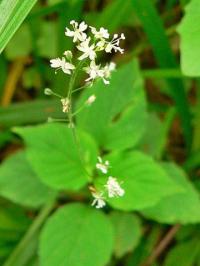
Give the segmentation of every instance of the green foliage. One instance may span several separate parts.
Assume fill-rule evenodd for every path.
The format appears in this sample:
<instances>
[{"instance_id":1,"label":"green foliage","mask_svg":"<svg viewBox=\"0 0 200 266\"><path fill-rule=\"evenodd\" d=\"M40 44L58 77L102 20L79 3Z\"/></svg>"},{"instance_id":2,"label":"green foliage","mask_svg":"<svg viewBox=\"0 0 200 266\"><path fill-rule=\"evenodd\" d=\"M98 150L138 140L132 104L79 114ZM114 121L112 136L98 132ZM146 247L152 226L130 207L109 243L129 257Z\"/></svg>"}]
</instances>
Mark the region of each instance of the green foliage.
<instances>
[{"instance_id":1,"label":"green foliage","mask_svg":"<svg viewBox=\"0 0 200 266\"><path fill-rule=\"evenodd\" d=\"M102 12L96 13L90 13L85 16L86 21L90 24L93 23L95 27L99 28L103 26L109 29L109 31L113 32L114 30L120 26L132 23L133 17L134 17L133 8L131 0L126 0L124 3L124 0L115 0L105 7ZM110 19L112 16L112 20ZM117 17L116 15L117 12Z\"/></svg>"},{"instance_id":2,"label":"green foliage","mask_svg":"<svg viewBox=\"0 0 200 266\"><path fill-rule=\"evenodd\" d=\"M112 163L112 167L109 172L110 175L118 178L122 183L122 185L125 190L125 195L121 198L114 198L109 200L110 204L114 207L119 209L128 211L133 210L140 210L154 205L160 201L160 200L168 195L172 195L184 191L184 188L172 180L164 169L150 157L138 151L133 152L119 153L112 153L108 158Z\"/></svg>"},{"instance_id":3,"label":"green foliage","mask_svg":"<svg viewBox=\"0 0 200 266\"><path fill-rule=\"evenodd\" d=\"M8 42L16 31L27 15L36 2L38 0L23 0L23 2L20 0L2 0L0 4L0 53L2 52Z\"/></svg>"},{"instance_id":4,"label":"green foliage","mask_svg":"<svg viewBox=\"0 0 200 266\"><path fill-rule=\"evenodd\" d=\"M45 203L51 198L53 197L55 193L47 187L40 182L28 163L24 152L18 152L10 157L1 165L0 170L0 195L14 202L25 206L32 207L38 207Z\"/></svg>"},{"instance_id":5,"label":"green foliage","mask_svg":"<svg viewBox=\"0 0 200 266\"><path fill-rule=\"evenodd\" d=\"M132 3L134 7L135 11L137 15L140 19L143 25L145 31L152 46L153 51L156 59L161 69L162 68L176 68L177 66L176 60L174 55L172 51L164 29L162 20L161 20L155 7L151 1L147 0L139 1L141 0L133 0ZM181 80L171 78L167 80L169 88L168 93L173 99L176 103L176 107L181 119L183 128L183 132L189 149L191 144L191 133L192 135L190 111L188 107L187 98L186 99L185 89Z\"/></svg>"},{"instance_id":6,"label":"green foliage","mask_svg":"<svg viewBox=\"0 0 200 266\"><path fill-rule=\"evenodd\" d=\"M199 35L200 5L198 0L126 0L93 1L75 0L0 0L0 53L6 48L0 59L0 149L0 266L119 266L139 266L143 265L162 266L195 266L200 264L199 226L200 220L200 193L199 170L200 165L199 116L200 104L199 81L189 77L199 77ZM111 75L109 85L105 85L101 80L96 80L86 88L84 72L89 60L85 60L80 68L80 72L72 71L75 75L66 75L60 71L55 76L55 69L50 69L50 59L64 56L64 51L71 50L73 54L72 63L77 66L77 58L80 52L75 49L76 44L65 36L65 26L72 28L70 20L83 21L98 28L103 27L111 33L124 34L126 38L120 44L125 54L100 52L95 61L102 69L105 64L112 61L116 63L116 69ZM126 194L109 198L108 181L110 176L115 177ZM99 156L109 161L108 173L104 174L96 167ZM69 96L72 91L69 113L63 113L60 98ZM58 94L57 101L52 94L49 100L43 92L46 87ZM99 194L106 203L104 208L96 209ZM89 106L86 101L93 93L97 99ZM25 57L26 61L19 69L16 63L21 57ZM54 123L46 123L49 116ZM180 34L180 44L176 41ZM181 63L176 59L181 58Z\"/></svg>"},{"instance_id":7,"label":"green foliage","mask_svg":"<svg viewBox=\"0 0 200 266\"><path fill-rule=\"evenodd\" d=\"M40 36L37 43L38 47L39 54L41 57L48 58L48 59L53 58L57 56L57 32L58 28L56 23L54 22L44 22L46 23L42 23L42 27L40 29Z\"/></svg>"},{"instance_id":8,"label":"green foliage","mask_svg":"<svg viewBox=\"0 0 200 266\"><path fill-rule=\"evenodd\" d=\"M112 212L110 216L112 222L114 227L115 237L115 241L114 252L115 256L119 258L123 256L128 252L132 251L138 244L140 240L142 233L140 222L139 218L133 215L133 214L118 212Z\"/></svg>"},{"instance_id":9,"label":"green foliage","mask_svg":"<svg viewBox=\"0 0 200 266\"><path fill-rule=\"evenodd\" d=\"M179 223L183 224L200 222L200 204L199 193L195 189L191 182L187 178L182 170L173 164L165 163L163 166L165 170L171 178L176 183L183 188L183 192L178 194L169 196L160 200L160 202L151 208L148 209L143 212L146 217L152 218L157 221L162 223L162 222L171 224L175 223Z\"/></svg>"},{"instance_id":10,"label":"green foliage","mask_svg":"<svg viewBox=\"0 0 200 266\"><path fill-rule=\"evenodd\" d=\"M85 133L81 132L78 135L80 143L80 149L83 156L82 161L81 161L79 152L76 147L71 129L64 125L55 123L51 124L42 125L35 127L30 127L18 128L14 131L23 137L28 148L27 151L27 157L31 166L37 174L41 181L53 188L58 189L78 190L86 184L88 176L86 170L91 174L91 171L96 162L97 152L96 146L90 136Z\"/></svg>"},{"instance_id":11,"label":"green foliage","mask_svg":"<svg viewBox=\"0 0 200 266\"><path fill-rule=\"evenodd\" d=\"M199 259L200 249L199 239L197 238L193 238L195 239L188 240L184 242L182 242L175 246L169 253L165 261L164 266L176 266L178 261L179 264L178 265L181 266L194 266L198 260Z\"/></svg>"},{"instance_id":12,"label":"green foliage","mask_svg":"<svg viewBox=\"0 0 200 266\"><path fill-rule=\"evenodd\" d=\"M79 114L77 116L77 120L78 126L91 134L98 143L99 146L108 149L124 149L136 145L142 136L145 128L146 114L146 105L143 88L143 84L140 73L138 69L138 65L136 61L130 63L123 66L112 75L111 84L106 87L101 81L94 84L92 91L97 97L95 104L84 110ZM78 105L81 106L91 93L90 89L87 89L82 95ZM98 118L98 124L93 122Z\"/></svg>"},{"instance_id":13,"label":"green foliage","mask_svg":"<svg viewBox=\"0 0 200 266\"><path fill-rule=\"evenodd\" d=\"M178 32L180 33L181 39L181 67L184 74L189 76L196 77L200 76L199 62L200 58L200 53L199 49L200 43L200 30L198 24L199 26L200 20L200 2L197 0L192 0L188 5L185 10L186 13L181 23L178 28Z\"/></svg>"},{"instance_id":14,"label":"green foliage","mask_svg":"<svg viewBox=\"0 0 200 266\"><path fill-rule=\"evenodd\" d=\"M3 128L6 127L10 127L22 125L29 123L33 124L35 123L46 122L48 118L48 117L52 116L61 118L65 116L61 112L58 100L46 100L42 99L44 100L37 100L29 102L19 103L13 104L10 106L4 107L0 107L0 111L1 121L0 123Z\"/></svg>"},{"instance_id":15,"label":"green foliage","mask_svg":"<svg viewBox=\"0 0 200 266\"><path fill-rule=\"evenodd\" d=\"M5 51L6 53L6 57L11 60L21 57L27 56L31 53L32 49L31 35L27 24L23 24L15 34L12 39L6 47ZM27 41L23 42L21 41L25 39Z\"/></svg>"},{"instance_id":16,"label":"green foliage","mask_svg":"<svg viewBox=\"0 0 200 266\"><path fill-rule=\"evenodd\" d=\"M39 252L40 258L40 265L43 266L67 265L74 266L83 266L81 265L93 266L95 261L95 266L104 266L109 261L112 252L114 239L112 226L108 218L102 213L81 204L76 203L61 208L55 213L52 216L48 221L42 231L40 242L40 248Z\"/></svg>"}]
</instances>

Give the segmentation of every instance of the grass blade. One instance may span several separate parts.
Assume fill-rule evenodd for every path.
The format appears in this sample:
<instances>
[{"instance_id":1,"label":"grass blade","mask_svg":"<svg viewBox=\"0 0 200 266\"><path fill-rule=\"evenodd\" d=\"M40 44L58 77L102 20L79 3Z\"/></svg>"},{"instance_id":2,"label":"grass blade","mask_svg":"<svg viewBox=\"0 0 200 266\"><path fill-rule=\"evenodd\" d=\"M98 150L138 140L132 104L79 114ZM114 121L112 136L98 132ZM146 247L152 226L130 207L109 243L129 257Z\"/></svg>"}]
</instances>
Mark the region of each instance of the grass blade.
<instances>
[{"instance_id":1,"label":"grass blade","mask_svg":"<svg viewBox=\"0 0 200 266\"><path fill-rule=\"evenodd\" d=\"M2 52L6 45L12 37L29 12L37 1L38 0L2 0L0 3L0 53Z\"/></svg>"},{"instance_id":2,"label":"grass blade","mask_svg":"<svg viewBox=\"0 0 200 266\"><path fill-rule=\"evenodd\" d=\"M177 65L175 57L170 47L168 39L165 33L165 29L164 28L161 20L152 2L148 0L132 0L135 12L141 21L145 32L147 35L152 47L155 56L158 63L161 68L177 68ZM183 132L187 146L188 150L190 149L192 136L191 117L189 107L187 101L185 90L182 81L179 79L171 78L167 80L170 88L169 92L174 101L182 123Z\"/></svg>"}]
</instances>

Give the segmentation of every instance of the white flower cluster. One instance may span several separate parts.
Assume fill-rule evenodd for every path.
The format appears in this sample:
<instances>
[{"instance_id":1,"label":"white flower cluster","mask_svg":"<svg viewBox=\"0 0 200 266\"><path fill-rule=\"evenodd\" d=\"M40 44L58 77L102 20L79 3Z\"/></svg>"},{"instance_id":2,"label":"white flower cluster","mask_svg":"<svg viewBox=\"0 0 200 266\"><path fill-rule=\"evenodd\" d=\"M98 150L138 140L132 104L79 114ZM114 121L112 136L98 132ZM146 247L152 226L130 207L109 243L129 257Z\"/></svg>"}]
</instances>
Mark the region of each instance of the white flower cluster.
<instances>
[{"instance_id":1,"label":"white flower cluster","mask_svg":"<svg viewBox=\"0 0 200 266\"><path fill-rule=\"evenodd\" d=\"M87 59L91 60L90 61L87 66L82 69L90 76L85 81L92 83L96 78L101 78L105 84L109 84L109 80L111 73L115 68L115 65L112 61L110 64L106 64L103 68L101 65L96 64L97 53L101 51L105 51L107 53L111 53L112 51L117 52L123 53L125 51L120 46L120 40L126 39L123 33L119 36L118 34L114 34L113 39L109 40L110 35L107 30L102 27L98 30L94 27L89 26L84 22L79 23L73 20L70 23L73 29L66 28L65 35L69 37L73 38L73 42L76 44L76 48L81 52L81 55L77 58L81 61ZM72 62L72 58L73 56L71 51L65 51L63 57L50 60L51 67L56 69L56 74L58 69L60 69L66 74L70 75L75 68L74 64ZM90 30L87 36L86 30Z\"/></svg>"},{"instance_id":2,"label":"white flower cluster","mask_svg":"<svg viewBox=\"0 0 200 266\"><path fill-rule=\"evenodd\" d=\"M104 186L105 190L103 191L97 191L97 190L93 188L92 191L92 195L94 198L93 203L92 201L92 206L96 206L97 209L104 207L106 204L105 200L106 200L105 196L105 192L107 194L109 198L117 197L121 197L123 196L125 192L123 188L120 185L116 177L109 176L107 181L105 185ZM106 160L104 163L101 157L97 157L98 159L98 163L96 164L96 168L102 172L103 174L107 174L108 173L108 169L110 166L109 161Z\"/></svg>"}]
</instances>

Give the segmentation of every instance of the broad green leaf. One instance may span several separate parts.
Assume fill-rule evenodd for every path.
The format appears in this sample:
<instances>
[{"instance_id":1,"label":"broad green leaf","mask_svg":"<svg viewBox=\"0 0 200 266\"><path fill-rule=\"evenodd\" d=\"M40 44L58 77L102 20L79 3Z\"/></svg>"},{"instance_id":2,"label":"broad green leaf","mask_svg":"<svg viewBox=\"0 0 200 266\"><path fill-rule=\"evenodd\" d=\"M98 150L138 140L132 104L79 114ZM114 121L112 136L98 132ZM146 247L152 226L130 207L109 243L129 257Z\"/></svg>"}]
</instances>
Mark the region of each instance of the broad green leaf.
<instances>
[{"instance_id":1,"label":"broad green leaf","mask_svg":"<svg viewBox=\"0 0 200 266\"><path fill-rule=\"evenodd\" d=\"M140 222L138 217L130 213L116 212L112 212L110 216L112 222L114 227L115 237L115 244L114 251L116 256L120 258L121 257L135 248L138 244L142 235Z\"/></svg>"},{"instance_id":2,"label":"broad green leaf","mask_svg":"<svg viewBox=\"0 0 200 266\"><path fill-rule=\"evenodd\" d=\"M25 206L32 207L38 207L42 205L52 197L55 193L39 181L36 175L31 168L27 160L24 152L18 152L4 161L0 168L0 195L14 202Z\"/></svg>"},{"instance_id":3,"label":"broad green leaf","mask_svg":"<svg viewBox=\"0 0 200 266\"><path fill-rule=\"evenodd\" d=\"M135 152L114 153L107 157L110 162L109 175L117 178L125 191L125 193L123 197L109 199L109 203L114 207L123 210L140 210L146 207L154 206L157 203L163 198L170 195L184 191L184 188L175 182L170 178L165 170L155 161L149 156L138 151L133 151ZM97 186L101 187L100 183L104 185L105 181L102 176L97 179Z\"/></svg>"},{"instance_id":4,"label":"broad green leaf","mask_svg":"<svg viewBox=\"0 0 200 266\"><path fill-rule=\"evenodd\" d=\"M79 102L79 106L81 106L91 94L95 94L97 98L94 104L80 112L77 116L78 125L93 136L101 147L108 149L124 149L136 145L142 136L145 128L146 114L146 107L142 80L138 69L138 65L136 61L134 61L118 69L112 75L110 85L106 86L102 81L95 83L92 88L89 89L84 92Z\"/></svg>"},{"instance_id":5,"label":"broad green leaf","mask_svg":"<svg viewBox=\"0 0 200 266\"><path fill-rule=\"evenodd\" d=\"M193 239L189 240L176 245L175 247L171 249L167 255L166 260L165 258L164 266L177 266L177 262L178 262L178 266L192 266L196 265L197 260L200 253L200 246L198 237Z\"/></svg>"},{"instance_id":6,"label":"broad green leaf","mask_svg":"<svg viewBox=\"0 0 200 266\"><path fill-rule=\"evenodd\" d=\"M160 142L162 130L162 126L163 124L159 118L155 113L149 113L147 119L147 124L145 132L143 138L141 139L141 143L140 145L143 150L154 157L156 157L158 153L158 150ZM156 130L153 129L157 128L156 129Z\"/></svg>"},{"instance_id":7,"label":"broad green leaf","mask_svg":"<svg viewBox=\"0 0 200 266\"><path fill-rule=\"evenodd\" d=\"M38 52L41 57L46 57L44 58L50 59L55 57L58 56L57 53L57 34L58 28L56 23L51 21L44 21L46 22L42 22L40 30L40 37L39 37L37 42L38 48Z\"/></svg>"},{"instance_id":8,"label":"broad green leaf","mask_svg":"<svg viewBox=\"0 0 200 266\"><path fill-rule=\"evenodd\" d=\"M39 251L40 261L40 266L53 266L57 265L74 266L81 266L85 265L90 266L103 266L107 265L112 253L114 241L113 230L111 223L107 217L100 211L95 210L94 208L85 206L81 204L71 204L61 208L52 215L47 222L44 227L41 235Z\"/></svg>"},{"instance_id":9,"label":"broad green leaf","mask_svg":"<svg viewBox=\"0 0 200 266\"><path fill-rule=\"evenodd\" d=\"M200 222L200 201L198 192L195 189L190 181L186 177L184 172L178 167L171 163L167 163L163 165L165 170L170 178L179 185L183 187L184 191L178 194L169 196L161 199L156 205L143 211L143 213L146 217L151 218L161 223L167 223L171 224L175 223L179 223L183 224Z\"/></svg>"},{"instance_id":10,"label":"broad green leaf","mask_svg":"<svg viewBox=\"0 0 200 266\"><path fill-rule=\"evenodd\" d=\"M125 0L127 1L121 0L114 0L116 1L111 1L111 3L106 6L103 10L99 12L91 13L86 14L85 19L87 23L98 28L102 27L102 26L106 28L110 31L112 32L118 28L120 26L126 25L134 22L134 18L133 7L131 1L133 0Z\"/></svg>"},{"instance_id":11,"label":"broad green leaf","mask_svg":"<svg viewBox=\"0 0 200 266\"><path fill-rule=\"evenodd\" d=\"M40 179L46 184L55 189L68 189L77 190L84 186L88 181L88 175L92 170L96 162L97 154L96 146L90 136L85 133L81 132L78 133L78 139L77 143L74 139L72 131L67 125L55 123L46 124L33 127L16 128L16 132L21 135L27 145L27 158Z\"/></svg>"},{"instance_id":12,"label":"broad green leaf","mask_svg":"<svg viewBox=\"0 0 200 266\"><path fill-rule=\"evenodd\" d=\"M1 53L18 28L30 11L34 5L37 1L38 0L1 0L0 5L0 53Z\"/></svg>"},{"instance_id":13,"label":"broad green leaf","mask_svg":"<svg viewBox=\"0 0 200 266\"><path fill-rule=\"evenodd\" d=\"M10 42L8 44L5 49L6 56L9 60L13 60L19 57L23 57L28 55L30 54L32 49L31 36L29 28L27 24L22 24L22 25L17 31ZM26 41L21 41L24 40Z\"/></svg>"},{"instance_id":14,"label":"broad green leaf","mask_svg":"<svg viewBox=\"0 0 200 266\"><path fill-rule=\"evenodd\" d=\"M199 26L200 22L200 1L198 0L192 0L188 5L185 10L185 15L180 24L178 28L178 32L180 33L181 39L181 67L184 74L188 76L200 76L200 69L199 65L200 57L200 49L199 51L200 43L200 30Z\"/></svg>"}]
</instances>

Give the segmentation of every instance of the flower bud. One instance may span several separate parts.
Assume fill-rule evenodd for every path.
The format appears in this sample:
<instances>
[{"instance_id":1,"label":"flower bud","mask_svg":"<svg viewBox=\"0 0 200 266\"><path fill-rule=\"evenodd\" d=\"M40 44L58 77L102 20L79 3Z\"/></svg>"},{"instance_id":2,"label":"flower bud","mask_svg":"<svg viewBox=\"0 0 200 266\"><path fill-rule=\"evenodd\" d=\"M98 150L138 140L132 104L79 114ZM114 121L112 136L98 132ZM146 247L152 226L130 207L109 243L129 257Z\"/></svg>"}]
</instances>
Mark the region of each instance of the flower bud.
<instances>
[{"instance_id":1,"label":"flower bud","mask_svg":"<svg viewBox=\"0 0 200 266\"><path fill-rule=\"evenodd\" d=\"M47 88L45 88L44 93L46 95L53 95L53 91L51 89Z\"/></svg>"}]
</instances>

